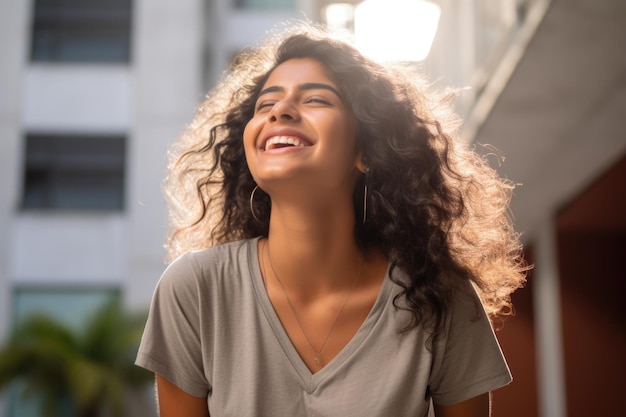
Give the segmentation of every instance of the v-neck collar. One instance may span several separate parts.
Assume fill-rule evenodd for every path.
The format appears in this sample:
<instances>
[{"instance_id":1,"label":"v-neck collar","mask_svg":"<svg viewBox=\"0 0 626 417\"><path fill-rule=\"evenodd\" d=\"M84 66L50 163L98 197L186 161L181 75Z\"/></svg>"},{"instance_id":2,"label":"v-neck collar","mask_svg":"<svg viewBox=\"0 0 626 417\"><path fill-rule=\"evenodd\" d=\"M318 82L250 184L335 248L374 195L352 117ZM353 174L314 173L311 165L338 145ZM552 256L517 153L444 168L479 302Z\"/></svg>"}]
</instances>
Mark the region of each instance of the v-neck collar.
<instances>
[{"instance_id":1,"label":"v-neck collar","mask_svg":"<svg viewBox=\"0 0 626 417\"><path fill-rule=\"evenodd\" d=\"M300 356L283 326L270 300L263 282L258 255L258 242L260 238L248 240L248 255L250 276L257 301L273 332L293 368L298 375L305 390L311 394L320 383L336 373L342 364L358 350L374 327L386 305L391 294L392 283L389 278L389 264L387 267L381 288L373 306L365 319L353 337L334 358L321 369L314 373L310 371Z\"/></svg>"}]
</instances>

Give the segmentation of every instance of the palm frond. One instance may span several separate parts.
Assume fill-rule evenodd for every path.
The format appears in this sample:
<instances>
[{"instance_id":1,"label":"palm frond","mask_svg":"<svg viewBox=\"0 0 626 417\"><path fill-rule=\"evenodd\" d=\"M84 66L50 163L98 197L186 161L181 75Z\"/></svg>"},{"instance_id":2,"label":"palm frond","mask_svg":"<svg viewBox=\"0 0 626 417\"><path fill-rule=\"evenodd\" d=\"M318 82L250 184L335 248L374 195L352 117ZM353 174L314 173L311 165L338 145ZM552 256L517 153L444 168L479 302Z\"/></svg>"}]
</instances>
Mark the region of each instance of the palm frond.
<instances>
[{"instance_id":1,"label":"palm frond","mask_svg":"<svg viewBox=\"0 0 626 417\"><path fill-rule=\"evenodd\" d=\"M109 410L112 416L121 415L124 405L124 392L128 389L139 387L153 380L153 375L133 365L146 314L129 315L125 313L117 301L106 305L92 316L82 332L77 332L51 319L40 316L34 316L20 323L13 332L7 345L0 350L0 391L17 378L23 381L22 395L38 394L48 410L57 410L63 398L71 398L79 413L84 416L86 410Z\"/></svg>"}]
</instances>

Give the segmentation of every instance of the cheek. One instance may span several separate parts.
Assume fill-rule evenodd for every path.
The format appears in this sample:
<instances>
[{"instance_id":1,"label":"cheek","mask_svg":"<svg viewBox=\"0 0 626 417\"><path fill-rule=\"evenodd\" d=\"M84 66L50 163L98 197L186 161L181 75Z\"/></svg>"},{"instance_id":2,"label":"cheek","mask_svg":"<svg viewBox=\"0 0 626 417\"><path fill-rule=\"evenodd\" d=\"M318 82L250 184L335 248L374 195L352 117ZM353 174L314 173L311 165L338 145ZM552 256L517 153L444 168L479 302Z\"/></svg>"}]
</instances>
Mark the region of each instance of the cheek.
<instances>
[{"instance_id":1,"label":"cheek","mask_svg":"<svg viewBox=\"0 0 626 417\"><path fill-rule=\"evenodd\" d=\"M244 129L243 136L244 148L247 154L249 150L252 150L255 145L255 141L258 134L258 126L257 128L258 123L254 123L254 119L251 119L246 125Z\"/></svg>"},{"instance_id":2,"label":"cheek","mask_svg":"<svg viewBox=\"0 0 626 417\"><path fill-rule=\"evenodd\" d=\"M253 177L255 177L256 167L256 142L257 138L260 133L261 129L261 124L255 121L253 117L244 128L243 137L243 144L247 166L251 173Z\"/></svg>"},{"instance_id":3,"label":"cheek","mask_svg":"<svg viewBox=\"0 0 626 417\"><path fill-rule=\"evenodd\" d=\"M350 121L351 122L346 122L345 120L341 120L333 126L333 130L335 134L338 134L340 139L342 139L342 152L346 155L354 155L356 152L356 132L354 124Z\"/></svg>"}]
</instances>

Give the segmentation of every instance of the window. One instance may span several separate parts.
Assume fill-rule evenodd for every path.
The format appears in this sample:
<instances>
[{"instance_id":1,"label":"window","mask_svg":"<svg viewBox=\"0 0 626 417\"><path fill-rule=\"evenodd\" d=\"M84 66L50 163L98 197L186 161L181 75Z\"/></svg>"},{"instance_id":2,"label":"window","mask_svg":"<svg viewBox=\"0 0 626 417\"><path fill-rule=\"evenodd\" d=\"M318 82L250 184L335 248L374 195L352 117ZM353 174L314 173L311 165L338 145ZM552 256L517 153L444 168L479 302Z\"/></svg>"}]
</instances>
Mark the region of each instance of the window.
<instances>
[{"instance_id":1,"label":"window","mask_svg":"<svg viewBox=\"0 0 626 417\"><path fill-rule=\"evenodd\" d=\"M31 56L33 61L62 62L128 62L130 58L131 8L131 0L34 0L34 12Z\"/></svg>"},{"instance_id":2,"label":"window","mask_svg":"<svg viewBox=\"0 0 626 417\"><path fill-rule=\"evenodd\" d=\"M235 7L241 9L266 10L295 10L296 6L296 0L234 0Z\"/></svg>"},{"instance_id":3,"label":"window","mask_svg":"<svg viewBox=\"0 0 626 417\"><path fill-rule=\"evenodd\" d=\"M13 308L16 324L35 314L40 314L64 324L75 330L80 329L91 314L107 303L120 298L120 291L116 288L48 287L33 287L28 286L15 288Z\"/></svg>"},{"instance_id":4,"label":"window","mask_svg":"<svg viewBox=\"0 0 626 417\"><path fill-rule=\"evenodd\" d=\"M87 210L91 209L120 210L124 207L125 136L27 135L26 140L25 165L22 207L26 209L72 209Z\"/></svg>"}]
</instances>

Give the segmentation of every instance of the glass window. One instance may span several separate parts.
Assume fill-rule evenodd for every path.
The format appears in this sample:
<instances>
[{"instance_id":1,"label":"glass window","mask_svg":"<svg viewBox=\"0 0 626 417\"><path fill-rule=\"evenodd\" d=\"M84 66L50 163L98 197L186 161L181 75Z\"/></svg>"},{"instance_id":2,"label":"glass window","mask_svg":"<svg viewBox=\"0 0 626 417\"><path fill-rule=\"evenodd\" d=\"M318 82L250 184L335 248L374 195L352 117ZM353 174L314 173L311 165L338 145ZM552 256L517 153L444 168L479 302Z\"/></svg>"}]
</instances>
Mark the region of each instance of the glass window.
<instances>
[{"instance_id":1,"label":"glass window","mask_svg":"<svg viewBox=\"0 0 626 417\"><path fill-rule=\"evenodd\" d=\"M13 306L14 316L17 323L35 314L43 315L66 325L75 330L81 329L92 314L109 302L119 299L120 293L117 288L86 288L24 287L20 287L15 290L15 296Z\"/></svg>"},{"instance_id":2,"label":"glass window","mask_svg":"<svg viewBox=\"0 0 626 417\"><path fill-rule=\"evenodd\" d=\"M27 209L89 209L122 210L124 205L125 145L125 136L27 135L26 140L25 167L24 174L22 208Z\"/></svg>"},{"instance_id":3,"label":"glass window","mask_svg":"<svg viewBox=\"0 0 626 417\"><path fill-rule=\"evenodd\" d=\"M296 0L234 0L235 7L241 9L269 10L296 10Z\"/></svg>"},{"instance_id":4,"label":"glass window","mask_svg":"<svg viewBox=\"0 0 626 417\"><path fill-rule=\"evenodd\" d=\"M34 6L33 30L31 56L33 61L72 62L128 62L130 58L131 8L131 0L35 0Z\"/></svg>"}]
</instances>

